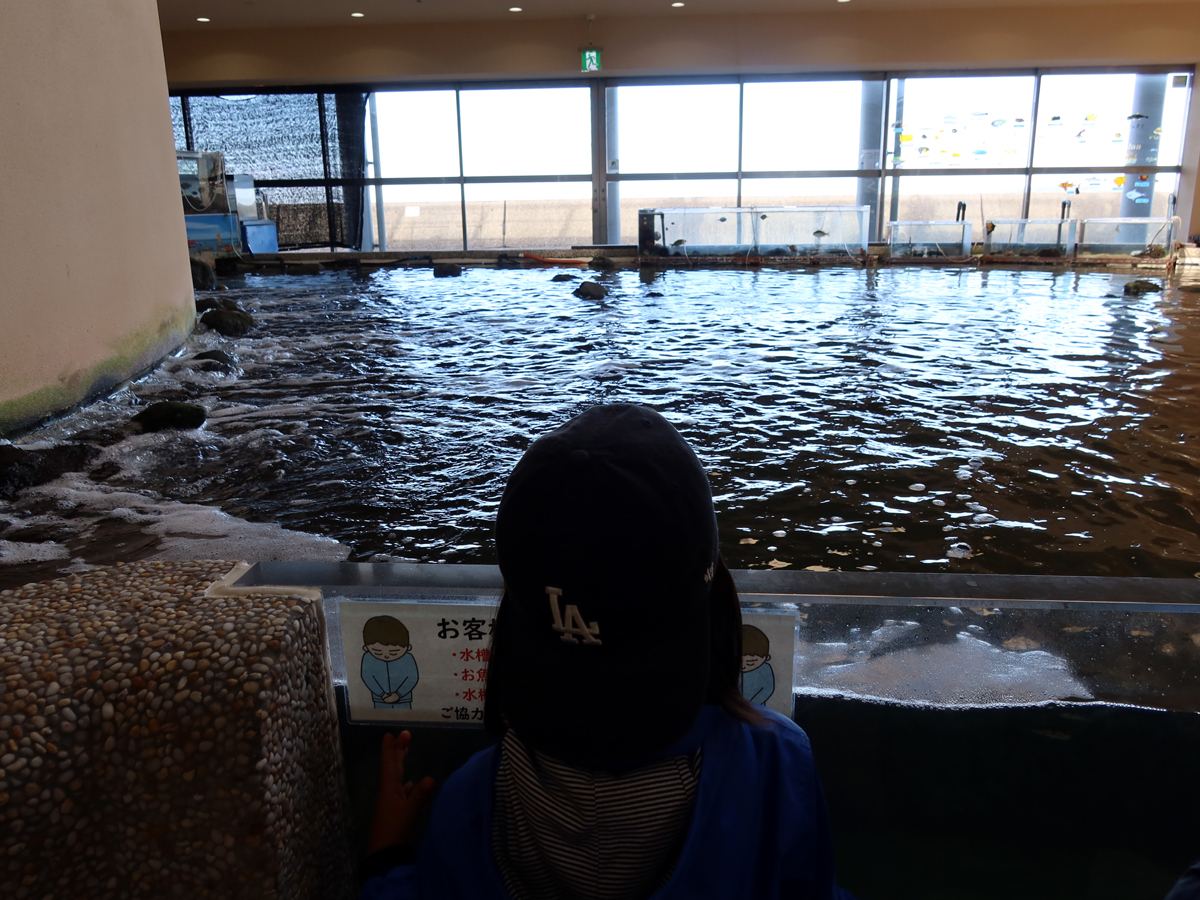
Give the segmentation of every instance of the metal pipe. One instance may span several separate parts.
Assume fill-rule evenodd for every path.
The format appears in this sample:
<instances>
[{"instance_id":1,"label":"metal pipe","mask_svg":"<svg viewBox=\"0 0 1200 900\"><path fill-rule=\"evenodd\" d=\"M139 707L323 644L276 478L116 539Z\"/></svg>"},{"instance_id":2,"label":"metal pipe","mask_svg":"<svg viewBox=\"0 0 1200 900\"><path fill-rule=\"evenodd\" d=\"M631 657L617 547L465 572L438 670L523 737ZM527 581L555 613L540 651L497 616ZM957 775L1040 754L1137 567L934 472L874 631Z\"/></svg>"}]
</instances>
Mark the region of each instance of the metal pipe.
<instances>
[{"instance_id":1,"label":"metal pipe","mask_svg":"<svg viewBox=\"0 0 1200 900\"><path fill-rule=\"evenodd\" d=\"M468 231L465 194L464 169L461 118L461 90L455 87L457 141L459 164L460 206L460 213L462 225L462 241L464 253L468 248Z\"/></svg>"},{"instance_id":2,"label":"metal pipe","mask_svg":"<svg viewBox=\"0 0 1200 900\"><path fill-rule=\"evenodd\" d=\"M371 129L374 174L377 179L382 177L380 157L380 146L377 113L376 95L373 91L369 96L369 109ZM381 251L387 251L387 242L386 227L382 185L378 184L375 187L375 196L377 239L376 246Z\"/></svg>"}]
</instances>

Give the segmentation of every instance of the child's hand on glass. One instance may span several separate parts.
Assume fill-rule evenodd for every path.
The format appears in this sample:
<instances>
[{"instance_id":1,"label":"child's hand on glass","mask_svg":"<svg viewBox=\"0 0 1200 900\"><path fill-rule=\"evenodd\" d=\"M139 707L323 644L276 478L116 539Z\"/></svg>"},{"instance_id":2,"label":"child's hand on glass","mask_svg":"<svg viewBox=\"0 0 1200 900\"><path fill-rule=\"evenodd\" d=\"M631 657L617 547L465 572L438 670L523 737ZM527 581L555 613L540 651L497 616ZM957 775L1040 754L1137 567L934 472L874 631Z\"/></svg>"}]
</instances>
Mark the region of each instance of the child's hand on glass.
<instances>
[{"instance_id":1,"label":"child's hand on glass","mask_svg":"<svg viewBox=\"0 0 1200 900\"><path fill-rule=\"evenodd\" d=\"M404 782L404 764L411 738L409 731L403 731L398 737L388 734L383 737L380 792L366 850L368 855L389 846L408 843L412 835L413 824L424 803L434 792L434 780L428 776L417 783Z\"/></svg>"}]
</instances>

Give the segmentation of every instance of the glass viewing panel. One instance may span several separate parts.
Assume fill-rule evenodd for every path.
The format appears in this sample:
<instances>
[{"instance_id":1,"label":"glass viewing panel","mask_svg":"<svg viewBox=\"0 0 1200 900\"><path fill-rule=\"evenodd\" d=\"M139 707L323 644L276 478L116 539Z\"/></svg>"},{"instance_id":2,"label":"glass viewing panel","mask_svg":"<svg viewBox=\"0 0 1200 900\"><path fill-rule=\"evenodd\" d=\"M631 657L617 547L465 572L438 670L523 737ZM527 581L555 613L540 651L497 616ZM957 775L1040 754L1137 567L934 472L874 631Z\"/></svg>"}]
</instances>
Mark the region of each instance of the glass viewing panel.
<instances>
[{"instance_id":1,"label":"glass viewing panel","mask_svg":"<svg viewBox=\"0 0 1200 900\"><path fill-rule=\"evenodd\" d=\"M455 184L435 184L431 185L383 185L383 204L388 250L462 250L462 214L460 188Z\"/></svg>"},{"instance_id":2,"label":"glass viewing panel","mask_svg":"<svg viewBox=\"0 0 1200 900\"><path fill-rule=\"evenodd\" d=\"M494 90L462 90L460 94L464 175L471 176L586 175L591 172L590 92L588 88L530 88Z\"/></svg>"},{"instance_id":3,"label":"glass viewing panel","mask_svg":"<svg viewBox=\"0 0 1200 900\"><path fill-rule=\"evenodd\" d=\"M806 82L745 83L743 103L742 167L744 171L781 171L859 169L862 81L813 81Z\"/></svg>"},{"instance_id":4,"label":"glass viewing panel","mask_svg":"<svg viewBox=\"0 0 1200 900\"><path fill-rule=\"evenodd\" d=\"M885 155L889 168L1024 168L1027 164L1035 78L1031 76L908 78L892 80Z\"/></svg>"},{"instance_id":5,"label":"glass viewing panel","mask_svg":"<svg viewBox=\"0 0 1200 900\"><path fill-rule=\"evenodd\" d=\"M869 208L865 207L745 207L645 209L639 211L639 252L648 255L684 257L747 254L785 257L810 256L859 256L867 251Z\"/></svg>"},{"instance_id":6,"label":"glass viewing panel","mask_svg":"<svg viewBox=\"0 0 1200 900\"><path fill-rule=\"evenodd\" d=\"M454 90L436 91L409 91L379 92L375 94L380 147L380 177L397 178L454 177L459 175L457 110Z\"/></svg>"},{"instance_id":7,"label":"glass viewing panel","mask_svg":"<svg viewBox=\"0 0 1200 900\"><path fill-rule=\"evenodd\" d=\"M851 605L830 597L799 607L800 624L795 667L795 689L799 694L837 695L944 706L987 706L1062 701L1077 703L1104 701L1183 711L1200 711L1200 647L1192 637L1200 625L1200 615L1194 606L1180 604L1180 612L1140 611L1133 602L1124 609L1107 609L1098 604L1067 609L1031 608L1035 604L943 602L935 606L901 606L882 599Z\"/></svg>"},{"instance_id":8,"label":"glass viewing panel","mask_svg":"<svg viewBox=\"0 0 1200 900\"><path fill-rule=\"evenodd\" d=\"M739 90L736 84L712 85L626 86L617 88L619 144L618 155L619 171L623 173L649 173L736 172L738 167L738 128Z\"/></svg>"},{"instance_id":9,"label":"glass viewing panel","mask_svg":"<svg viewBox=\"0 0 1200 900\"><path fill-rule=\"evenodd\" d=\"M561 247L590 243L592 230L591 182L538 182L529 183L466 184L467 246L471 249L485 249Z\"/></svg>"},{"instance_id":10,"label":"glass viewing panel","mask_svg":"<svg viewBox=\"0 0 1200 900\"><path fill-rule=\"evenodd\" d=\"M1042 76L1038 118L1038 133L1033 162L1034 166L1074 166L1179 165L1187 105L1189 76L1185 73L1163 74L1125 74L1050 74Z\"/></svg>"}]
</instances>

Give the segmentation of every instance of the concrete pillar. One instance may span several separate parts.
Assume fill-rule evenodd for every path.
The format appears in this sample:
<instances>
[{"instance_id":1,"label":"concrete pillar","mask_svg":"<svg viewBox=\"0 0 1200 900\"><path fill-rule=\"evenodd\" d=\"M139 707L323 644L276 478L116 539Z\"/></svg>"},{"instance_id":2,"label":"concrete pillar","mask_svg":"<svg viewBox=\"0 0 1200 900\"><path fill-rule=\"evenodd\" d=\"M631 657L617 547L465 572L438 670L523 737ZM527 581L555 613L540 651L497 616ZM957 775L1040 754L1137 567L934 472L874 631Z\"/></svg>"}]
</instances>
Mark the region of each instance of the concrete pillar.
<instances>
[{"instance_id":1,"label":"concrete pillar","mask_svg":"<svg viewBox=\"0 0 1200 900\"><path fill-rule=\"evenodd\" d=\"M153 364L184 341L194 322L194 308L157 10L154 0L43 0L37 3L5 3L0 38L0 248L5 261L0 291L0 435L11 432L101 394Z\"/></svg>"}]
</instances>

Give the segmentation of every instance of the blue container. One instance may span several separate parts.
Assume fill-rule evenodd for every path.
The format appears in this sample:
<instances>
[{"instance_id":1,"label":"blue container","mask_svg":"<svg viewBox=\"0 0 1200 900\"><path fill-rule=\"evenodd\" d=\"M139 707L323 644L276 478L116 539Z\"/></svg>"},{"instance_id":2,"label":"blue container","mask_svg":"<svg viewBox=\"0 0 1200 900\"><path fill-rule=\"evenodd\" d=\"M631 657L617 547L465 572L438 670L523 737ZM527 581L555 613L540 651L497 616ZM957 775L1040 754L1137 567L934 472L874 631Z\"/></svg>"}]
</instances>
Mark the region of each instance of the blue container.
<instances>
[{"instance_id":1,"label":"blue container","mask_svg":"<svg viewBox=\"0 0 1200 900\"><path fill-rule=\"evenodd\" d=\"M278 253L277 229L276 224L273 220L260 220L247 220L242 222L242 228L243 244L251 254L268 253Z\"/></svg>"}]
</instances>

